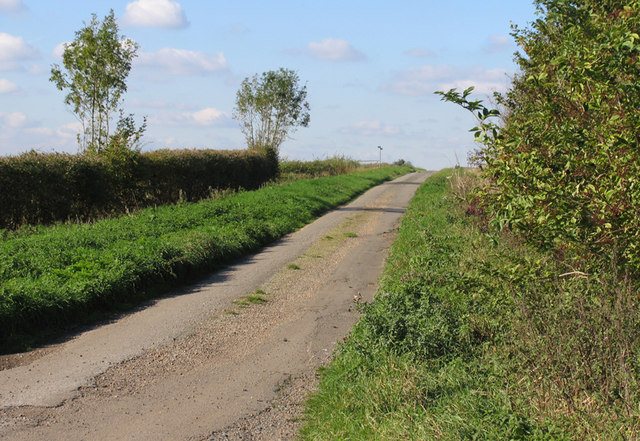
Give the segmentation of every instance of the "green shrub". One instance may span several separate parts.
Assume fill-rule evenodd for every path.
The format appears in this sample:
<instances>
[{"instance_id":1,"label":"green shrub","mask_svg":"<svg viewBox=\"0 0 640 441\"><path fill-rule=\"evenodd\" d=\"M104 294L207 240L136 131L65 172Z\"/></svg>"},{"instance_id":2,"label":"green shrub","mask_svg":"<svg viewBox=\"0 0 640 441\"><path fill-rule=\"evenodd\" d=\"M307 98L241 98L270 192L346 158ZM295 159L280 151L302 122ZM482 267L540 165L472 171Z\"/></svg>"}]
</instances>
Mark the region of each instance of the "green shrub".
<instances>
[{"instance_id":1,"label":"green shrub","mask_svg":"<svg viewBox=\"0 0 640 441\"><path fill-rule=\"evenodd\" d=\"M597 267L616 261L616 271L638 273L640 262L640 190L637 179L640 174L639 126L640 122L640 84L638 80L638 58L640 54L640 1L586 0L572 2L561 0L536 0L540 16L528 29L515 28L514 37L524 52L516 58L521 70L515 77L510 91L497 99L503 106L504 123L501 127L489 121L498 111L489 111L478 101L468 101L469 89L461 95L452 90L444 97L478 113L479 126L474 130L485 148L479 154L486 164L485 173L491 180L491 186L485 197L496 224L518 231L539 247L553 250L579 266L595 263Z\"/></svg>"},{"instance_id":2,"label":"green shrub","mask_svg":"<svg viewBox=\"0 0 640 441\"><path fill-rule=\"evenodd\" d=\"M551 254L542 252L512 233L488 231L483 220L467 214L466 203L452 193L468 186L459 180L478 178L455 171L450 179L440 173L429 179L417 193L403 219L397 240L393 245L374 301L364 309L362 318L323 375L321 386L309 403L303 435L306 440L335 439L505 439L532 440L637 439L640 435L640 325L638 284L629 278L620 279L613 270L589 275L568 269Z\"/></svg>"},{"instance_id":3,"label":"green shrub","mask_svg":"<svg viewBox=\"0 0 640 441\"><path fill-rule=\"evenodd\" d=\"M508 291L515 307L508 309L509 332L504 335L505 346L501 348L512 369L509 383L515 400L525 400L537 407L536 418L561 427L579 439L638 439L640 419L637 403L640 398L640 341L637 294L640 289L640 157L638 129L640 125L638 69L640 50L640 1L537 0L540 17L527 29L516 28L513 35L525 53L516 57L522 72L516 75L510 92L497 98L503 109L502 125L491 121L499 113L467 98L472 91L441 93L445 98L477 113L478 127L472 129L485 147L479 152L490 185L480 195L492 220L510 238L509 230L525 241L518 249L526 259L511 254L504 279L512 285ZM544 253L538 256L531 246Z\"/></svg>"},{"instance_id":4,"label":"green shrub","mask_svg":"<svg viewBox=\"0 0 640 441\"><path fill-rule=\"evenodd\" d=\"M25 224L47 224L68 220L77 221L94 220L101 217L120 214L145 207L185 201L196 201L211 196L212 192L222 189L255 189L276 177L278 170L277 159L257 151L163 150L142 154L126 149L113 149L97 155L44 154L33 152L14 157L0 158L0 228L15 228Z\"/></svg>"}]
</instances>

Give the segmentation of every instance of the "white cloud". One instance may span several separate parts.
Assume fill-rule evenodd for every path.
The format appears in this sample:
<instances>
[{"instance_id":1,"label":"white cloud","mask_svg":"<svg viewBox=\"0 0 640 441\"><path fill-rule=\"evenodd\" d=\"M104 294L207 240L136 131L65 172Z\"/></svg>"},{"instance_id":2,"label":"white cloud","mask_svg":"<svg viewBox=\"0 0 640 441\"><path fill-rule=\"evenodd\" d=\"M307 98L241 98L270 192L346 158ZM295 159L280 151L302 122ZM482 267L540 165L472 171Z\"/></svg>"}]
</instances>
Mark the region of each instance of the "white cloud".
<instances>
[{"instance_id":1,"label":"white cloud","mask_svg":"<svg viewBox=\"0 0 640 441\"><path fill-rule=\"evenodd\" d=\"M52 52L52 56L57 59L62 59L65 50L65 46L70 43L68 42L62 42L55 46Z\"/></svg>"},{"instance_id":2,"label":"white cloud","mask_svg":"<svg viewBox=\"0 0 640 441\"><path fill-rule=\"evenodd\" d=\"M191 112L183 112L179 114L164 112L156 116L150 118L150 122L164 125L198 127L222 127L235 126L235 123L227 113L214 108L206 108Z\"/></svg>"},{"instance_id":3,"label":"white cloud","mask_svg":"<svg viewBox=\"0 0 640 441\"><path fill-rule=\"evenodd\" d=\"M38 50L34 47L28 44L22 37L17 37L0 31L0 70L10 70L19 68L20 66L18 62L21 61L38 58L40 55Z\"/></svg>"},{"instance_id":4,"label":"white cloud","mask_svg":"<svg viewBox=\"0 0 640 441\"><path fill-rule=\"evenodd\" d=\"M431 95L437 90L448 90L452 88L465 89L471 86L475 86L475 93L490 94L495 91L502 92L506 90L509 84L508 71L501 69L489 69L479 66L471 68L463 68L446 65L428 65L396 73L395 77L389 84L385 84L383 88L395 94L413 96Z\"/></svg>"},{"instance_id":5,"label":"white cloud","mask_svg":"<svg viewBox=\"0 0 640 441\"><path fill-rule=\"evenodd\" d=\"M432 51L424 48L416 48L405 51L405 54L412 57L421 58L429 58L434 57L436 56L435 52Z\"/></svg>"},{"instance_id":6,"label":"white cloud","mask_svg":"<svg viewBox=\"0 0 640 441\"><path fill-rule=\"evenodd\" d=\"M16 112L8 113L0 112L0 123L3 128L10 128L14 129L24 127L27 125L27 117L24 113L20 112Z\"/></svg>"},{"instance_id":7,"label":"white cloud","mask_svg":"<svg viewBox=\"0 0 640 441\"><path fill-rule=\"evenodd\" d=\"M452 88L463 90L473 86L475 93L491 95L494 92L505 92L510 83L509 74L506 70L497 68L495 69L485 69L477 66L473 71L469 72L466 78L461 78L440 84L442 90L448 90Z\"/></svg>"},{"instance_id":8,"label":"white cloud","mask_svg":"<svg viewBox=\"0 0 640 441\"><path fill-rule=\"evenodd\" d=\"M383 124L382 121L359 121L350 126L341 129L340 133L352 135L369 136L386 136L397 135L401 133L401 130L396 126Z\"/></svg>"},{"instance_id":9,"label":"white cloud","mask_svg":"<svg viewBox=\"0 0 640 441\"><path fill-rule=\"evenodd\" d=\"M0 78L0 94L7 94L16 92L20 90L19 86L16 84L6 79L2 78Z\"/></svg>"},{"instance_id":10,"label":"white cloud","mask_svg":"<svg viewBox=\"0 0 640 441\"><path fill-rule=\"evenodd\" d=\"M157 69L161 69L173 75L183 75L206 74L224 71L228 68L227 60L222 52L218 52L214 55L189 50L170 48L164 48L154 52L141 52L137 60L137 64L144 67L148 67Z\"/></svg>"},{"instance_id":11,"label":"white cloud","mask_svg":"<svg viewBox=\"0 0 640 441\"><path fill-rule=\"evenodd\" d=\"M193 120L197 125L206 126L211 126L216 125L222 122L229 117L227 114L221 111L214 108L207 108L188 114L186 114L188 118Z\"/></svg>"},{"instance_id":12,"label":"white cloud","mask_svg":"<svg viewBox=\"0 0 640 441\"><path fill-rule=\"evenodd\" d=\"M310 42L307 48L310 55L314 58L323 60L340 61L357 61L364 60L366 57L359 51L354 48L348 41L340 39L328 38L318 42Z\"/></svg>"},{"instance_id":13,"label":"white cloud","mask_svg":"<svg viewBox=\"0 0 640 441\"><path fill-rule=\"evenodd\" d=\"M122 18L122 23L129 26L154 27L172 29L182 29L189 26L186 16L179 3L171 0L136 0L126 5L126 11Z\"/></svg>"},{"instance_id":14,"label":"white cloud","mask_svg":"<svg viewBox=\"0 0 640 441\"><path fill-rule=\"evenodd\" d=\"M82 132L82 123L75 121L77 122L72 122L61 126L56 129L55 133L59 138L68 139L72 139L76 140L78 133Z\"/></svg>"},{"instance_id":15,"label":"white cloud","mask_svg":"<svg viewBox=\"0 0 640 441\"><path fill-rule=\"evenodd\" d=\"M26 7L22 1L23 0L0 0L0 12L9 13L17 13L26 10Z\"/></svg>"},{"instance_id":16,"label":"white cloud","mask_svg":"<svg viewBox=\"0 0 640 441\"><path fill-rule=\"evenodd\" d=\"M505 35L490 35L484 47L484 53L498 53L503 52L509 50L512 46L512 41L510 37Z\"/></svg>"}]
</instances>

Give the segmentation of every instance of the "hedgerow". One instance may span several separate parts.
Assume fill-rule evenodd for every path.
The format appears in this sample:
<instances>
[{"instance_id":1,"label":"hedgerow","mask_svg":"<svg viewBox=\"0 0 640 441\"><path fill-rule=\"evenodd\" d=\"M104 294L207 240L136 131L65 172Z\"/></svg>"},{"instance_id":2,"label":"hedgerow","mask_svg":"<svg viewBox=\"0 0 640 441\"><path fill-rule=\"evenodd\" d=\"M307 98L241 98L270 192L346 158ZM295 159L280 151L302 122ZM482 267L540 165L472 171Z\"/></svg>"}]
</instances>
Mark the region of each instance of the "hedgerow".
<instances>
[{"instance_id":1,"label":"hedgerow","mask_svg":"<svg viewBox=\"0 0 640 441\"><path fill-rule=\"evenodd\" d=\"M350 172L360 167L360 165L358 161L342 156L336 156L322 160L305 161L293 160L284 160L280 161L279 168L281 179L287 179L290 177L306 177L310 178L324 176L342 174Z\"/></svg>"},{"instance_id":2,"label":"hedgerow","mask_svg":"<svg viewBox=\"0 0 640 441\"><path fill-rule=\"evenodd\" d=\"M278 172L278 159L259 150L229 151L207 150L162 150L144 153L123 149L96 154L46 154L31 152L18 156L0 158L0 228L16 228L25 224L46 224L63 221L87 221L107 216L118 215L141 208L185 201L196 201L208 197L217 190L242 188L252 190L275 178Z\"/></svg>"}]
</instances>

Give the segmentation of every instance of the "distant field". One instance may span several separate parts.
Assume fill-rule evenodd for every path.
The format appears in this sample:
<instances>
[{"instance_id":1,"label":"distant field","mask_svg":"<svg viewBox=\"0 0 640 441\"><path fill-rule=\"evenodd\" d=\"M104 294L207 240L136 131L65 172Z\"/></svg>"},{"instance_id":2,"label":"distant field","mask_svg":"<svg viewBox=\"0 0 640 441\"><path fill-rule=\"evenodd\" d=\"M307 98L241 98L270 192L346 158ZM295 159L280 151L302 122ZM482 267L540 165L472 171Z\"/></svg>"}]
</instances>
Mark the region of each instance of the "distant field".
<instances>
[{"instance_id":1,"label":"distant field","mask_svg":"<svg viewBox=\"0 0 640 441\"><path fill-rule=\"evenodd\" d=\"M338 176L292 182L288 184L269 186L256 191L244 192L216 200L146 209L134 215L82 225L69 224L46 227L30 227L13 232L0 229L0 342L5 351L24 344L46 328L55 328L85 320L96 312L109 311L165 291L173 285L196 278L213 269L299 228L333 207L344 203L371 187L411 171L409 167L387 167Z\"/></svg>"}]
</instances>

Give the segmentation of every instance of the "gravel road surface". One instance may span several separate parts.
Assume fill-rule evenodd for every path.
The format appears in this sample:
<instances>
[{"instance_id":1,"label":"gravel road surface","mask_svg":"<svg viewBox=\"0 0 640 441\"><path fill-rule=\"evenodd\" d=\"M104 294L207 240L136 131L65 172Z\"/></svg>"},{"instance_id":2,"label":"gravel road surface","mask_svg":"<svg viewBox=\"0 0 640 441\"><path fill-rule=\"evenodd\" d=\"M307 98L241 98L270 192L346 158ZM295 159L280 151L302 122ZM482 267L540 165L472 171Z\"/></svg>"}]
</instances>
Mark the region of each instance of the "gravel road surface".
<instances>
[{"instance_id":1,"label":"gravel road surface","mask_svg":"<svg viewBox=\"0 0 640 441\"><path fill-rule=\"evenodd\" d=\"M371 300L398 221L420 183L428 176L426 172L413 173L370 190L355 201L332 212L260 252L212 275L209 279L152 302L119 319L83 332L63 343L28 354L2 358L0 374L0 440L274 440L293 439L301 419L302 402L317 383L316 369L329 361L334 345L346 336L357 319L356 303Z\"/></svg>"}]
</instances>

